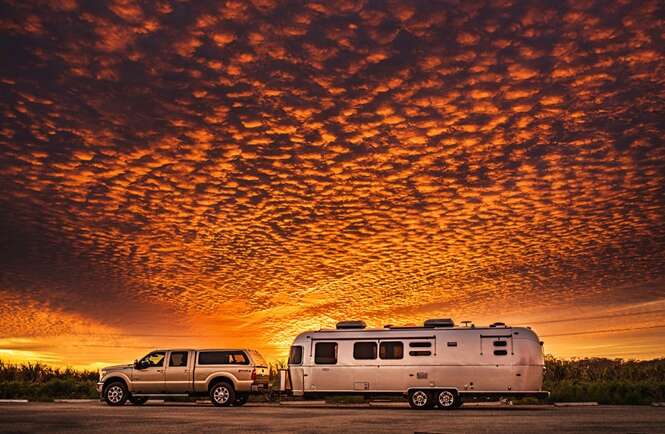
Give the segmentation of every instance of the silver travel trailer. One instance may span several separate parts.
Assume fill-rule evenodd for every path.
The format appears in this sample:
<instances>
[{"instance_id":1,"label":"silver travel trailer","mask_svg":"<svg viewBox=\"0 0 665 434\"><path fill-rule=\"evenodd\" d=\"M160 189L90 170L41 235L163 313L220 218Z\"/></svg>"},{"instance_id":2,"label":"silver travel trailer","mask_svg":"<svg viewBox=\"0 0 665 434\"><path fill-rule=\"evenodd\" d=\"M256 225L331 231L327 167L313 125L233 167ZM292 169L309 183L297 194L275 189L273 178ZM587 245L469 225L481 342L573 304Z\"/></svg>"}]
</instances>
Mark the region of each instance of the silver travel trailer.
<instances>
[{"instance_id":1,"label":"silver travel trailer","mask_svg":"<svg viewBox=\"0 0 665 434\"><path fill-rule=\"evenodd\" d=\"M281 372L281 390L292 395L310 398L337 394L384 395L406 395L412 408L425 409L437 406L442 409L458 408L465 397L498 397L521 396L546 397L550 394L541 390L544 367L542 344L535 332L528 327L511 327L501 323L495 323L487 327L455 327L451 319L426 320L422 327L399 327L387 326L382 329L367 329L363 321L346 321L338 323L336 328L305 332L297 336L291 347L288 368Z\"/></svg>"}]
</instances>

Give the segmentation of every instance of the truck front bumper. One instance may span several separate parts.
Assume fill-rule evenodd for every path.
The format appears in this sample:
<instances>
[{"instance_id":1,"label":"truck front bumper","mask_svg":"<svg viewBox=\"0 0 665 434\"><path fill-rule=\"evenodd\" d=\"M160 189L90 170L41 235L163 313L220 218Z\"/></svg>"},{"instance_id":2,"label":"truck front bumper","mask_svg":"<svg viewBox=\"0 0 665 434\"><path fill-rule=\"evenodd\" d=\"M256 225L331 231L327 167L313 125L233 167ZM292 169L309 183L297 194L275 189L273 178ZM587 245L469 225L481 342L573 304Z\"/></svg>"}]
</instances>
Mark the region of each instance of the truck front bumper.
<instances>
[{"instance_id":1,"label":"truck front bumper","mask_svg":"<svg viewBox=\"0 0 665 434\"><path fill-rule=\"evenodd\" d=\"M101 397L103 387L103 383L102 382L98 382L96 385L96 389L97 391L100 395Z\"/></svg>"}]
</instances>

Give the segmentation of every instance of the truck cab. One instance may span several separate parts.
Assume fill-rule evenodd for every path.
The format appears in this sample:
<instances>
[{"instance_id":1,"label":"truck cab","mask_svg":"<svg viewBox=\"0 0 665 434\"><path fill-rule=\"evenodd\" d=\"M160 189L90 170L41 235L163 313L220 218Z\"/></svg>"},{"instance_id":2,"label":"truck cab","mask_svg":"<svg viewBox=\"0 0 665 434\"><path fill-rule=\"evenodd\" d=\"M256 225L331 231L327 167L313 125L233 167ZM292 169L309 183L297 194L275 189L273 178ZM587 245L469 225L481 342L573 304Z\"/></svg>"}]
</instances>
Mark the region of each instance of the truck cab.
<instances>
[{"instance_id":1,"label":"truck cab","mask_svg":"<svg viewBox=\"0 0 665 434\"><path fill-rule=\"evenodd\" d=\"M100 377L97 388L102 399L110 405L123 405L127 400L136 405L144 404L150 397L161 397L180 396L191 397L208 395L215 406L244 405L251 393L261 393L268 390L269 370L266 362L258 351L250 349L160 349L151 352L130 364L105 367L100 370Z\"/></svg>"}]
</instances>

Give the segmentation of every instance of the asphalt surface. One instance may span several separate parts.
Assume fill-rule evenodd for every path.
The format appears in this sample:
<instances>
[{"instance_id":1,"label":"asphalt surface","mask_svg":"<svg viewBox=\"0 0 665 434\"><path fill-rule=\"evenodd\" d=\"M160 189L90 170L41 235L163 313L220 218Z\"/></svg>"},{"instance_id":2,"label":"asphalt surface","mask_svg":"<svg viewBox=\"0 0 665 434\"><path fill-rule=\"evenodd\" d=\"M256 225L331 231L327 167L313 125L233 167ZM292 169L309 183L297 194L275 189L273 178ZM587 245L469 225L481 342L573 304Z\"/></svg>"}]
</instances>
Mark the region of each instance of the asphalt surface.
<instances>
[{"instance_id":1,"label":"asphalt surface","mask_svg":"<svg viewBox=\"0 0 665 434\"><path fill-rule=\"evenodd\" d=\"M243 407L217 408L208 405L156 403L137 406L109 407L101 403L50 403L0 404L0 433L64 432L165 433L198 432L251 433L344 433L348 432L367 433L375 432L414 433L442 433L457 432L480 433L560 433L564 432L603 433L665 433L665 407L600 406L590 407L573 407L525 406L474 408L464 408L453 411L429 410L412 410L404 407L388 408L371 408L367 406L323 408L308 408L250 404Z\"/></svg>"}]
</instances>

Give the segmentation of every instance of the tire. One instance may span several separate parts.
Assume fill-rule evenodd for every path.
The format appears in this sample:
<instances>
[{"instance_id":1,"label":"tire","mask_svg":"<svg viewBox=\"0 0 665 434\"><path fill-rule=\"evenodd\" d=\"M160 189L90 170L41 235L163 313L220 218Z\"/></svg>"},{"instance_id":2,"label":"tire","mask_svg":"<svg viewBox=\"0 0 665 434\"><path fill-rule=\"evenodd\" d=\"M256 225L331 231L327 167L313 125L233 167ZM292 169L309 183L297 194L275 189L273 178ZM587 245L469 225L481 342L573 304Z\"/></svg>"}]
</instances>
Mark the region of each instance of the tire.
<instances>
[{"instance_id":1,"label":"tire","mask_svg":"<svg viewBox=\"0 0 665 434\"><path fill-rule=\"evenodd\" d=\"M462 404L461 396L454 390L445 389L447 390L441 390L436 392L436 404L439 409L446 410L454 409L459 408Z\"/></svg>"},{"instance_id":2,"label":"tire","mask_svg":"<svg viewBox=\"0 0 665 434\"><path fill-rule=\"evenodd\" d=\"M236 395L232 385L226 382L220 382L213 385L210 390L210 397L211 401L214 406L226 407L236 402Z\"/></svg>"},{"instance_id":3,"label":"tire","mask_svg":"<svg viewBox=\"0 0 665 434\"><path fill-rule=\"evenodd\" d=\"M105 386L103 392L103 398L106 403L111 406L120 406L124 405L127 400L129 396L128 392L127 387L124 382L120 381L113 381Z\"/></svg>"},{"instance_id":4,"label":"tire","mask_svg":"<svg viewBox=\"0 0 665 434\"><path fill-rule=\"evenodd\" d=\"M240 406L245 405L248 401L249 395L245 393L241 394L237 394L236 396L236 399L234 405L235 406Z\"/></svg>"},{"instance_id":5,"label":"tire","mask_svg":"<svg viewBox=\"0 0 665 434\"><path fill-rule=\"evenodd\" d=\"M148 398L146 397L129 397L128 401L134 405L141 405L145 404L148 400Z\"/></svg>"},{"instance_id":6,"label":"tire","mask_svg":"<svg viewBox=\"0 0 665 434\"><path fill-rule=\"evenodd\" d=\"M431 391L419 389L409 392L408 399L410 407L414 409L431 409L434 405L434 400Z\"/></svg>"}]
</instances>

